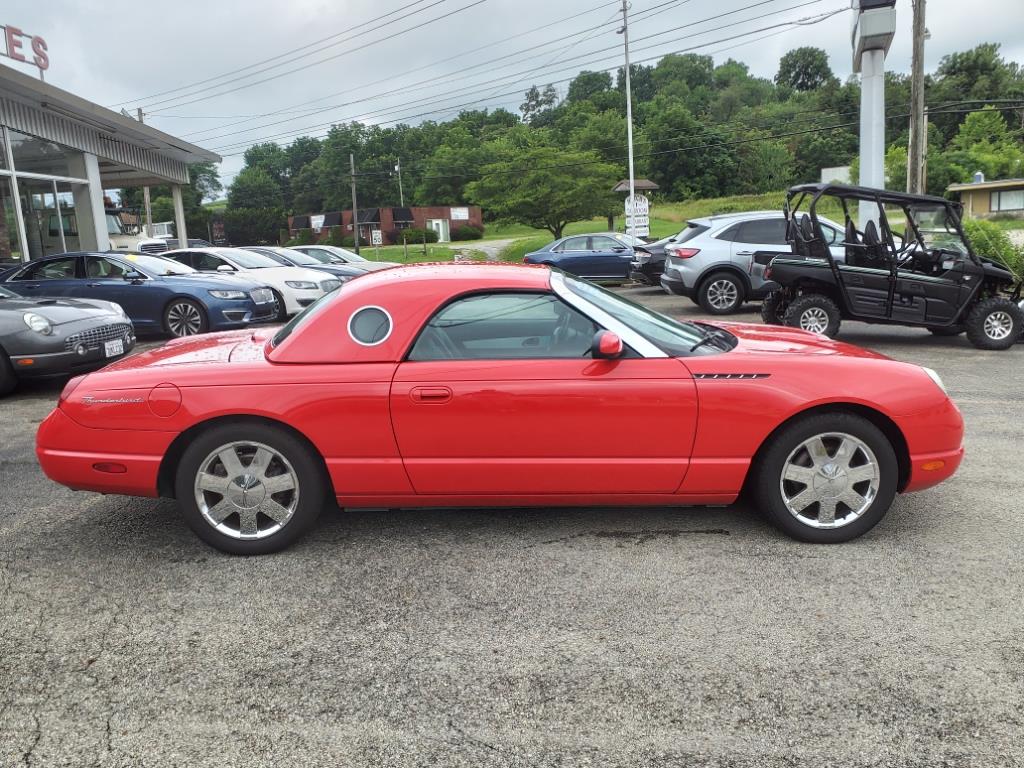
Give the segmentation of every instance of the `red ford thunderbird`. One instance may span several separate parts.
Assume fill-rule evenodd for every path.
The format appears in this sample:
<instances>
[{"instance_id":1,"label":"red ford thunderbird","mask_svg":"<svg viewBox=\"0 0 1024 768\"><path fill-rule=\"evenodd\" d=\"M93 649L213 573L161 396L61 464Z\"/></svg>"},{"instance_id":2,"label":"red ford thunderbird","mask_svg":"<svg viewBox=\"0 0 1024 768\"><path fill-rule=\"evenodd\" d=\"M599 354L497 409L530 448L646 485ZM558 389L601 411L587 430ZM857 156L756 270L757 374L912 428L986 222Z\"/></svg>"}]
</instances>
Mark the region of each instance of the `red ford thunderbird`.
<instances>
[{"instance_id":1,"label":"red ford thunderbird","mask_svg":"<svg viewBox=\"0 0 1024 768\"><path fill-rule=\"evenodd\" d=\"M71 381L38 432L37 454L48 477L73 489L177 499L187 523L207 542L230 553L255 554L279 550L308 530L330 495L343 507L616 505L725 505L745 491L785 533L809 542L840 542L861 535L878 523L898 493L922 490L951 477L962 459L962 418L934 372L797 329L678 322L572 276L542 267L515 265L435 265L394 268L365 275L319 300L283 327L185 337Z\"/></svg>"}]
</instances>

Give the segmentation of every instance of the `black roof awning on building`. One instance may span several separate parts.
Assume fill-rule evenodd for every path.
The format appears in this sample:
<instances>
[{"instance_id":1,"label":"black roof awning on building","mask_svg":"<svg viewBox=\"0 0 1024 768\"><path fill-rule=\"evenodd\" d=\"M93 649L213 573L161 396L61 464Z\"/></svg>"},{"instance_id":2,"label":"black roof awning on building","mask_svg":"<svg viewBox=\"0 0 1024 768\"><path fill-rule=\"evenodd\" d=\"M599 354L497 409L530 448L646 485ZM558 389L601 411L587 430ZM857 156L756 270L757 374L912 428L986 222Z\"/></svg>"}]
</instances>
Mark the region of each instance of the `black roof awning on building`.
<instances>
[{"instance_id":1,"label":"black roof awning on building","mask_svg":"<svg viewBox=\"0 0 1024 768\"><path fill-rule=\"evenodd\" d=\"M292 223L293 229L300 229L309 228L311 225L310 216L306 215L298 215L293 217Z\"/></svg>"},{"instance_id":2,"label":"black roof awning on building","mask_svg":"<svg viewBox=\"0 0 1024 768\"><path fill-rule=\"evenodd\" d=\"M331 212L325 214L323 225L324 227L339 226L342 222L342 217L341 212Z\"/></svg>"},{"instance_id":3,"label":"black roof awning on building","mask_svg":"<svg viewBox=\"0 0 1024 768\"><path fill-rule=\"evenodd\" d=\"M392 212L393 222L413 222L414 218L411 209L407 207L392 207Z\"/></svg>"},{"instance_id":4,"label":"black roof awning on building","mask_svg":"<svg viewBox=\"0 0 1024 768\"><path fill-rule=\"evenodd\" d=\"M373 209L360 209L358 212L358 224L380 223L380 212L378 207Z\"/></svg>"}]
</instances>

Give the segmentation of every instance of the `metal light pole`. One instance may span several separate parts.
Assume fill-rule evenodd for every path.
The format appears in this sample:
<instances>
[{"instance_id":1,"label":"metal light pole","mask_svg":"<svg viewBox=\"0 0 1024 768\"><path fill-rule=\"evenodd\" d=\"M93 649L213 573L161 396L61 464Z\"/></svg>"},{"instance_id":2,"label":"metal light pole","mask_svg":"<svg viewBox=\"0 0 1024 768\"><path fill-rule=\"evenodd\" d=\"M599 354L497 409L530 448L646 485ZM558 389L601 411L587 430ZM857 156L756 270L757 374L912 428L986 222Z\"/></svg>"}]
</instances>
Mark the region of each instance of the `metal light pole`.
<instances>
[{"instance_id":1,"label":"metal light pole","mask_svg":"<svg viewBox=\"0 0 1024 768\"><path fill-rule=\"evenodd\" d=\"M401 160L399 157L396 164L395 169L397 171L400 196L400 206L404 208L404 195L402 182L401 167Z\"/></svg>"},{"instance_id":2,"label":"metal light pole","mask_svg":"<svg viewBox=\"0 0 1024 768\"><path fill-rule=\"evenodd\" d=\"M354 235L354 249L356 254L359 254L360 249L359 240L359 229L357 199L356 184L356 175L354 158L354 154L350 152L350 169L352 206L353 210L352 215L352 223Z\"/></svg>"},{"instance_id":3,"label":"metal light pole","mask_svg":"<svg viewBox=\"0 0 1024 768\"><path fill-rule=\"evenodd\" d=\"M625 68L624 72L625 80L626 113L627 119L628 168L629 182L629 204L633 203L635 194L634 181L633 129L631 94L631 80L629 50L628 23L628 0L622 0L623 27L619 31L624 37Z\"/></svg>"},{"instance_id":4,"label":"metal light pole","mask_svg":"<svg viewBox=\"0 0 1024 768\"><path fill-rule=\"evenodd\" d=\"M151 206L150 188L147 184L143 188L145 220L145 230L147 237L151 238L153 235L153 228ZM142 108L140 106L137 110L138 121L142 124L144 116ZM181 247L187 247L187 242L186 244Z\"/></svg>"}]
</instances>

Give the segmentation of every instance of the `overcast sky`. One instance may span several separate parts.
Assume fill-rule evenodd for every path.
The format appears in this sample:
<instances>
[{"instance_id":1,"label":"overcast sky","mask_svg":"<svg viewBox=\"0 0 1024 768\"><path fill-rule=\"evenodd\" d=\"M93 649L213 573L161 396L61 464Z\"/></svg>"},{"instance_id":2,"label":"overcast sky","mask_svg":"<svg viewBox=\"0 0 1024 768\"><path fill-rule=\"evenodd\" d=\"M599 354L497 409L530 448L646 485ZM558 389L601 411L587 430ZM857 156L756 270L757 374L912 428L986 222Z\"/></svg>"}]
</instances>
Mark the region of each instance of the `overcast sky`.
<instances>
[{"instance_id":1,"label":"overcast sky","mask_svg":"<svg viewBox=\"0 0 1024 768\"><path fill-rule=\"evenodd\" d=\"M46 81L106 106L144 107L148 123L224 155L222 177L227 181L239 170L245 145L269 137L286 144L298 131L322 136L329 122L358 118L383 124L450 118L462 107L504 106L515 112L528 85L568 79L581 68L602 69L621 63L621 36L615 34L618 2L591 0L181 0L171 3L140 3L135 0L20 0L5 7L0 22L46 38L51 62ZM632 0L630 33L634 61L684 49L713 54L717 63L731 57L747 63L756 75L772 77L783 52L803 44L825 48L835 73L842 79L851 73L849 9L810 27L768 27L849 7L849 0L732 0ZM1024 0L928 0L926 67L931 72L943 55L989 41L1001 43L1003 56L1024 63ZM911 58L911 0L897 0L898 35L887 58L887 69L908 72ZM222 77L218 77L275 56L271 61Z\"/></svg>"}]
</instances>

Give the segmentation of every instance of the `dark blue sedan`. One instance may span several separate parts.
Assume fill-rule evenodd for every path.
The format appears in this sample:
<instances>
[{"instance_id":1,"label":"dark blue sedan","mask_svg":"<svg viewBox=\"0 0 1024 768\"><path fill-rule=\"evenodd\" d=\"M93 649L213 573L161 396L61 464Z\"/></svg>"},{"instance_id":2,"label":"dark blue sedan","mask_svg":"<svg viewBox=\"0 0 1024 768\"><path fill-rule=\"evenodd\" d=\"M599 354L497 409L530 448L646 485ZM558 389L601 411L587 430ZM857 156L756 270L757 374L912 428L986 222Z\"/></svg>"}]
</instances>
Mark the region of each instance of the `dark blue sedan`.
<instances>
[{"instance_id":1,"label":"dark blue sedan","mask_svg":"<svg viewBox=\"0 0 1024 768\"><path fill-rule=\"evenodd\" d=\"M119 304L130 318L138 333L167 333L179 337L210 331L242 328L253 322L272 320L276 314L273 293L268 287L245 278L201 273L175 261L151 255L114 253L75 252L46 257L6 271L0 275L0 283L12 291L23 296L72 297L107 300Z\"/></svg>"},{"instance_id":2,"label":"dark blue sedan","mask_svg":"<svg viewBox=\"0 0 1024 768\"><path fill-rule=\"evenodd\" d=\"M551 265L578 276L594 280L624 280L628 278L634 253L633 246L641 246L643 242L627 234L608 232L568 236L550 243L540 250L527 254L524 259L525 263Z\"/></svg>"},{"instance_id":3,"label":"dark blue sedan","mask_svg":"<svg viewBox=\"0 0 1024 768\"><path fill-rule=\"evenodd\" d=\"M338 264L327 264L307 254L286 248L270 246L246 246L245 249L265 255L283 266L298 266L323 272L336 276L343 282L366 273L367 269L361 267L357 264L348 263Z\"/></svg>"}]
</instances>

